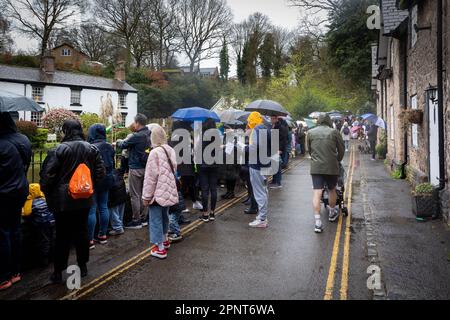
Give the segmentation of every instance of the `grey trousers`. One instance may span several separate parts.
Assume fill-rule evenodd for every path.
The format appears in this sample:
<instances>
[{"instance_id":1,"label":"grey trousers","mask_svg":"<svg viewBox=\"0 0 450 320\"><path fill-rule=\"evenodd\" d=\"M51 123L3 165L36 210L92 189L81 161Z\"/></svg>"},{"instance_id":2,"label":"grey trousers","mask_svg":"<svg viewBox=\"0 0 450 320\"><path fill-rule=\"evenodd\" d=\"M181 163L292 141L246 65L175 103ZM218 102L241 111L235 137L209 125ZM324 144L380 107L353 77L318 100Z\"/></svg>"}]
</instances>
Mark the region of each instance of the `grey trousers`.
<instances>
[{"instance_id":1,"label":"grey trousers","mask_svg":"<svg viewBox=\"0 0 450 320\"><path fill-rule=\"evenodd\" d=\"M133 222L140 222L146 220L148 212L147 211L143 204L142 197L143 185L145 173L145 169L129 169L129 189L131 200L131 204L133 216Z\"/></svg>"},{"instance_id":2,"label":"grey trousers","mask_svg":"<svg viewBox=\"0 0 450 320\"><path fill-rule=\"evenodd\" d=\"M261 175L261 171L251 168L250 169L250 179L255 199L258 205L259 212L258 213L257 219L264 221L267 219L268 207L268 194L267 181L265 177Z\"/></svg>"}]
</instances>

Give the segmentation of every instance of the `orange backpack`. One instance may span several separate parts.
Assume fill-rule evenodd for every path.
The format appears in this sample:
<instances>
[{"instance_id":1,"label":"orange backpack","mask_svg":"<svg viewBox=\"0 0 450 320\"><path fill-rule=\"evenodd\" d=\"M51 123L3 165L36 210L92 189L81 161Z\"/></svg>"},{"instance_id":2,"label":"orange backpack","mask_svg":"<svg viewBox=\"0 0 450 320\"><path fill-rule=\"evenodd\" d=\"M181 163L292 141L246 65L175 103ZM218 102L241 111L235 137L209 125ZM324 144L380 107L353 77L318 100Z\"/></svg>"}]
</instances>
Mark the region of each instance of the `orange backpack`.
<instances>
[{"instance_id":1,"label":"orange backpack","mask_svg":"<svg viewBox=\"0 0 450 320\"><path fill-rule=\"evenodd\" d=\"M72 198L76 200L81 199L89 199L94 194L93 186L90 169L88 168L86 164L82 163L76 169L69 183L68 193Z\"/></svg>"}]
</instances>

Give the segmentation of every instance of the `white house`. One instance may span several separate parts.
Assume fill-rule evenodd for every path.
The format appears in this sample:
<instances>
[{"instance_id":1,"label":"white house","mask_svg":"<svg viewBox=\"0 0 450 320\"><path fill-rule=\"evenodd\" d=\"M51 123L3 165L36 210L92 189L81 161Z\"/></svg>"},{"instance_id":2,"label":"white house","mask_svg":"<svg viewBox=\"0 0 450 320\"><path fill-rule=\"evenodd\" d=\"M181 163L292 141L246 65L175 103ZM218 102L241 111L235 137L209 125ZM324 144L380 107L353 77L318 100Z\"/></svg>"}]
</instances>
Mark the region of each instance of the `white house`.
<instances>
[{"instance_id":1,"label":"white house","mask_svg":"<svg viewBox=\"0 0 450 320\"><path fill-rule=\"evenodd\" d=\"M64 108L72 111L77 114L85 112L100 114L101 100L106 98L110 93L115 109L119 104L123 120L123 125L128 126L133 122L134 117L137 113L137 90L125 82L125 73L123 66L117 69L115 79L55 70L53 57L44 57L42 69L0 65L0 89L32 98L45 108ZM38 126L42 125L42 113L34 112L19 112L19 118L35 122Z\"/></svg>"}]
</instances>

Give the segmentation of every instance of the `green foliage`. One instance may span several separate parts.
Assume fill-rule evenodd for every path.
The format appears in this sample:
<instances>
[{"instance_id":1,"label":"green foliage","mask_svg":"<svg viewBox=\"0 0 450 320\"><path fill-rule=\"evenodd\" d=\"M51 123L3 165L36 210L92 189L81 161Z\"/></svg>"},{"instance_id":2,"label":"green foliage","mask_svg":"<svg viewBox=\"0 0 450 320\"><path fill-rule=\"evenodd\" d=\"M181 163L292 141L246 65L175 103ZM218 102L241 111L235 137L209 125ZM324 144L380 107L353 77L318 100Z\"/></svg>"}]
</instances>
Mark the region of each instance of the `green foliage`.
<instances>
[{"instance_id":1,"label":"green foliage","mask_svg":"<svg viewBox=\"0 0 450 320\"><path fill-rule=\"evenodd\" d=\"M87 112L88 113L82 113L80 116L80 120L82 124L84 129L88 129L93 125L99 123L103 123L102 119L96 114Z\"/></svg>"},{"instance_id":2,"label":"green foliage","mask_svg":"<svg viewBox=\"0 0 450 320\"><path fill-rule=\"evenodd\" d=\"M17 121L16 124L18 131L28 137L28 138L31 142L32 137L37 134L37 130L38 130L37 126L34 122L28 121Z\"/></svg>"},{"instance_id":3,"label":"green foliage","mask_svg":"<svg viewBox=\"0 0 450 320\"><path fill-rule=\"evenodd\" d=\"M370 77L368 77L371 71L371 48L370 43L377 40L378 34L368 29L366 23L368 17L366 11L369 5L378 4L376 0L343 0L340 4L340 9L330 13L330 30L327 34L326 41L328 48L328 60L331 66L338 68L345 78L350 79L353 83L361 85L369 90L370 84Z\"/></svg>"},{"instance_id":4,"label":"green foliage","mask_svg":"<svg viewBox=\"0 0 450 320\"><path fill-rule=\"evenodd\" d=\"M0 63L3 64L18 66L35 68L39 67L39 62L37 58L35 57L22 54L20 54L13 56L9 54L2 54L4 55L0 55Z\"/></svg>"},{"instance_id":5,"label":"green foliage","mask_svg":"<svg viewBox=\"0 0 450 320\"><path fill-rule=\"evenodd\" d=\"M376 152L381 159L385 159L388 150L387 149L387 137L385 132L383 132L380 138L380 142L376 147Z\"/></svg>"},{"instance_id":6,"label":"green foliage","mask_svg":"<svg viewBox=\"0 0 450 320\"><path fill-rule=\"evenodd\" d=\"M401 168L396 168L393 172L392 170L391 177L394 179L401 179L402 177L402 172Z\"/></svg>"},{"instance_id":7,"label":"green foliage","mask_svg":"<svg viewBox=\"0 0 450 320\"><path fill-rule=\"evenodd\" d=\"M273 34L269 33L265 35L265 37L259 53L262 72L262 76L267 79L271 77L274 65L275 59L275 44Z\"/></svg>"},{"instance_id":8,"label":"green foliage","mask_svg":"<svg viewBox=\"0 0 450 320\"><path fill-rule=\"evenodd\" d=\"M47 139L49 131L48 129L40 128L38 128L36 134L32 136L30 140L32 144L33 149L38 149L40 150L45 149L45 146L47 142Z\"/></svg>"},{"instance_id":9,"label":"green foliage","mask_svg":"<svg viewBox=\"0 0 450 320\"><path fill-rule=\"evenodd\" d=\"M226 38L224 38L223 46L221 51L220 54L220 77L223 81L227 81L230 69L230 64L228 50L228 44L226 40Z\"/></svg>"},{"instance_id":10,"label":"green foliage","mask_svg":"<svg viewBox=\"0 0 450 320\"><path fill-rule=\"evenodd\" d=\"M415 194L425 195L429 195L433 193L434 191L434 186L429 183L424 183L417 185L415 189Z\"/></svg>"},{"instance_id":11,"label":"green foliage","mask_svg":"<svg viewBox=\"0 0 450 320\"><path fill-rule=\"evenodd\" d=\"M126 137L132 132L128 129L130 128L124 128L119 130L118 129L115 133L115 136L117 140L122 140L126 139Z\"/></svg>"}]
</instances>

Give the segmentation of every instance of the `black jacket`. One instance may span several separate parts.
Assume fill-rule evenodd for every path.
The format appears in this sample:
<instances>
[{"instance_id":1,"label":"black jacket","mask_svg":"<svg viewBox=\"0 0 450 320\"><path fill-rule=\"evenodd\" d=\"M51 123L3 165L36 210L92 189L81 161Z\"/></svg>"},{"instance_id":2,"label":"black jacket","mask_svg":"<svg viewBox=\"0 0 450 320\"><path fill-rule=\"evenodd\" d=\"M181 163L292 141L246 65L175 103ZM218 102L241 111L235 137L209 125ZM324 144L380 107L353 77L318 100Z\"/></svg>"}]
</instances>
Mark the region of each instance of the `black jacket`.
<instances>
[{"instance_id":1,"label":"black jacket","mask_svg":"<svg viewBox=\"0 0 450 320\"><path fill-rule=\"evenodd\" d=\"M287 150L289 138L288 135L289 134L288 130L288 126L285 120L279 119L277 123L274 125L273 129L278 129L279 131L279 151L283 152L284 154Z\"/></svg>"},{"instance_id":2,"label":"black jacket","mask_svg":"<svg viewBox=\"0 0 450 320\"><path fill-rule=\"evenodd\" d=\"M95 187L96 191L100 192L109 190L114 181L113 175L113 171L115 163L115 153L114 149L111 144L106 142L106 129L103 125L99 124L95 124L89 128L88 141L90 143L97 147L100 153L106 172L106 176L101 181L97 181Z\"/></svg>"},{"instance_id":3,"label":"black jacket","mask_svg":"<svg viewBox=\"0 0 450 320\"><path fill-rule=\"evenodd\" d=\"M141 129L133 134L132 137L121 142L118 142L117 145L120 149L127 149L129 152L129 169L145 169L149 153L147 152L150 147L150 139L151 133L146 126Z\"/></svg>"},{"instance_id":4,"label":"black jacket","mask_svg":"<svg viewBox=\"0 0 450 320\"><path fill-rule=\"evenodd\" d=\"M123 176L123 175L120 170L114 170L113 178L113 182L110 190L109 191L108 207L111 208L115 207L122 204L126 203L128 197L125 182Z\"/></svg>"},{"instance_id":5,"label":"black jacket","mask_svg":"<svg viewBox=\"0 0 450 320\"><path fill-rule=\"evenodd\" d=\"M44 161L40 174L40 180L41 188L45 195L50 209L53 212L71 211L81 209L90 208L92 204L92 199L73 200L68 193L68 185L71 178L76 169L81 163L85 163L91 171L91 175L94 185L105 177L105 168L98 149L94 146L84 141L80 137L70 141L64 142L56 148L50 151Z\"/></svg>"},{"instance_id":6,"label":"black jacket","mask_svg":"<svg viewBox=\"0 0 450 320\"><path fill-rule=\"evenodd\" d=\"M32 152L31 149L31 144L27 137L17 132L16 126L9 113L0 113L0 197L3 199L19 199L24 201L28 195L28 184L26 174L30 164Z\"/></svg>"}]
</instances>

